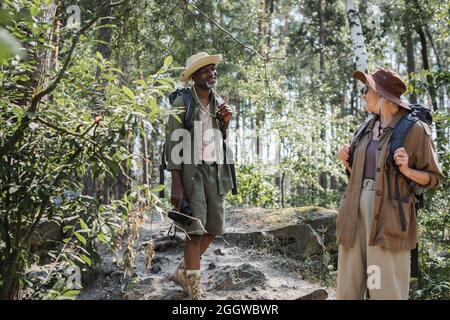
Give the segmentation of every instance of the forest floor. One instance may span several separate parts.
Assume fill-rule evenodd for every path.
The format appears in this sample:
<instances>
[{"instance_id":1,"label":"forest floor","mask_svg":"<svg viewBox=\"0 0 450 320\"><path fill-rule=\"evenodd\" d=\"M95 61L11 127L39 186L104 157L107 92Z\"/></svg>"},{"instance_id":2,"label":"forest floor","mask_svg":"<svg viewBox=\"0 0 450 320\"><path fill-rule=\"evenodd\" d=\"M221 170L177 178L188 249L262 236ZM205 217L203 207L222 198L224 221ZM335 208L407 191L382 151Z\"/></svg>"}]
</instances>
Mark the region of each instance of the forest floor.
<instances>
[{"instance_id":1,"label":"forest floor","mask_svg":"<svg viewBox=\"0 0 450 320\"><path fill-rule=\"evenodd\" d=\"M320 299L335 299L335 289L308 277L309 274L301 274L298 267L302 262L260 246L255 246L245 241L234 241L237 234L241 240L243 235L261 231L267 222L280 223L273 211L256 208L229 210L227 221L227 234L214 240L202 258L201 264L202 272L202 286L206 299L216 300L229 299L262 300L297 299L313 300ZM182 288L174 283L170 278L183 255L184 234L180 232L173 238L167 236L172 220L154 215L150 224L150 217L142 226L139 243L136 244L138 251L132 276L125 278L122 267L113 262L113 255L106 250L102 254L103 263L95 269L94 280L82 290L78 298L86 300L120 299L171 300L176 299L180 300L188 299ZM145 267L146 254L145 243L151 239L156 241L156 255L149 271Z\"/></svg>"}]
</instances>

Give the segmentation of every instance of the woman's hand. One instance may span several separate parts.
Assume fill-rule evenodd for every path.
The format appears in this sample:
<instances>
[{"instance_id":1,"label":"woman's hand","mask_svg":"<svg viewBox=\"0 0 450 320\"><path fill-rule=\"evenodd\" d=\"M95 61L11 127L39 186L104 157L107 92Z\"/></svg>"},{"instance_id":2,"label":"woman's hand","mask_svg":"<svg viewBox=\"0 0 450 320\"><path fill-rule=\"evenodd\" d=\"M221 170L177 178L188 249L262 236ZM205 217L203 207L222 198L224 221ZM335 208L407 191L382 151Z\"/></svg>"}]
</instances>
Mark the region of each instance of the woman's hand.
<instances>
[{"instance_id":1,"label":"woman's hand","mask_svg":"<svg viewBox=\"0 0 450 320\"><path fill-rule=\"evenodd\" d=\"M395 162L399 167L400 172L405 176L410 179L422 186L429 184L431 178L429 173L425 171L418 170L410 168L408 163L409 157L404 147L397 149L394 153L394 158L393 156Z\"/></svg>"},{"instance_id":2,"label":"woman's hand","mask_svg":"<svg viewBox=\"0 0 450 320\"><path fill-rule=\"evenodd\" d=\"M400 172L406 176L407 176L410 169L408 164L409 156L406 151L404 147L402 147L395 150L393 158L395 162L399 167Z\"/></svg>"},{"instance_id":3,"label":"woman's hand","mask_svg":"<svg viewBox=\"0 0 450 320\"><path fill-rule=\"evenodd\" d=\"M338 159L340 159L343 164L348 168L349 168L349 161L348 163L349 155L349 144L344 144L338 152L337 155Z\"/></svg>"}]
</instances>

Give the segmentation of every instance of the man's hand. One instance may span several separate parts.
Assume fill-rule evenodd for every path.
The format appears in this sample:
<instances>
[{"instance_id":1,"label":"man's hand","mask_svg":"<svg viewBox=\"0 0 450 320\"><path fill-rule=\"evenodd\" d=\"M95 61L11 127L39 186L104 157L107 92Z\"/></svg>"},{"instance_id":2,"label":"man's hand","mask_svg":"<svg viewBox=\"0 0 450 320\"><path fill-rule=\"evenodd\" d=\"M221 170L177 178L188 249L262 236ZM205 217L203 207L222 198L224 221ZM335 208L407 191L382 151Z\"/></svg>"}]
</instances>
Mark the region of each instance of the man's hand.
<instances>
[{"instance_id":1,"label":"man's hand","mask_svg":"<svg viewBox=\"0 0 450 320\"><path fill-rule=\"evenodd\" d=\"M224 123L225 127L227 127L233 115L233 113L232 109L228 104L224 103L218 108L218 112L220 119L222 119Z\"/></svg>"}]
</instances>

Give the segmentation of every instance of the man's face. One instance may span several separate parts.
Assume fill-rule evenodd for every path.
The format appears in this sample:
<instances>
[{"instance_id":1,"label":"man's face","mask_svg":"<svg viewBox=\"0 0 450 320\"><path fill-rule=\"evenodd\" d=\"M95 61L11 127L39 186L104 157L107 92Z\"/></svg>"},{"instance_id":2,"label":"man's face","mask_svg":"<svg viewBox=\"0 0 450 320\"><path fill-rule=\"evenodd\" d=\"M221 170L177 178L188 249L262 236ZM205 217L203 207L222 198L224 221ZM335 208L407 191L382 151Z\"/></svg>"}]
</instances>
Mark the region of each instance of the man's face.
<instances>
[{"instance_id":1,"label":"man's face","mask_svg":"<svg viewBox=\"0 0 450 320\"><path fill-rule=\"evenodd\" d=\"M192 78L195 84L202 88L207 89L209 89L214 88L217 82L217 72L216 67L213 63L209 65L205 66L195 72L192 76Z\"/></svg>"}]
</instances>

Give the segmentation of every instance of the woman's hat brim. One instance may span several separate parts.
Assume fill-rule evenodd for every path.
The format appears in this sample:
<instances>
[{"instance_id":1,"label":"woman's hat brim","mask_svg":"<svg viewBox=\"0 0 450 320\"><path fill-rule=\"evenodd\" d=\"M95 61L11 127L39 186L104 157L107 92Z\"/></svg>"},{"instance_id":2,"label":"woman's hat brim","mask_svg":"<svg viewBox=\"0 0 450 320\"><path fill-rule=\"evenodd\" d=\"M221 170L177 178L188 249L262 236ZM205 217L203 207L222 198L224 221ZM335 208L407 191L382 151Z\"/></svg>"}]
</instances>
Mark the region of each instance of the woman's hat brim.
<instances>
[{"instance_id":1,"label":"woman's hat brim","mask_svg":"<svg viewBox=\"0 0 450 320\"><path fill-rule=\"evenodd\" d=\"M184 82L188 81L191 75L201 68L207 65L213 64L215 65L219 64L222 58L221 54L217 55L211 55L200 58L183 70L183 71L179 78L179 81Z\"/></svg>"},{"instance_id":2,"label":"woman's hat brim","mask_svg":"<svg viewBox=\"0 0 450 320\"><path fill-rule=\"evenodd\" d=\"M408 110L412 110L411 109L408 104L392 94L386 89L374 80L373 77L361 71L356 71L352 74L353 78L354 78L360 81L365 84L367 83L373 90L388 100Z\"/></svg>"}]
</instances>

